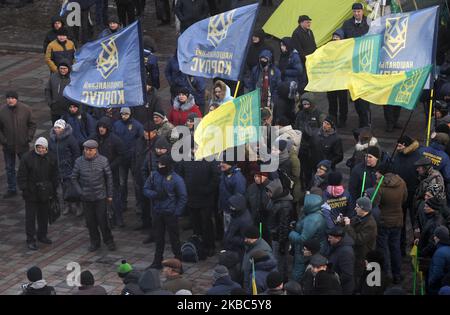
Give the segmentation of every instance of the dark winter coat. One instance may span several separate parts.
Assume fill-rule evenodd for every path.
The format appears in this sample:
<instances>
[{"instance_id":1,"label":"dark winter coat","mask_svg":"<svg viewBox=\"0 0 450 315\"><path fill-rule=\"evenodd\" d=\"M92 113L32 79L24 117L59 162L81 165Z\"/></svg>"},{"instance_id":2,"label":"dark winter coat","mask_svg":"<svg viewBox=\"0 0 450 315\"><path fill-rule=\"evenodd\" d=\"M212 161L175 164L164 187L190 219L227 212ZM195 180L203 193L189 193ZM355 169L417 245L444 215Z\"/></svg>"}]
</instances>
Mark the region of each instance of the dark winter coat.
<instances>
[{"instance_id":1,"label":"dark winter coat","mask_svg":"<svg viewBox=\"0 0 450 315\"><path fill-rule=\"evenodd\" d=\"M444 242L439 242L436 247L437 248L432 258L428 274L428 280L429 294L437 294L438 291L442 286L441 282L443 278L450 270L450 244L442 243Z\"/></svg>"},{"instance_id":2,"label":"dark winter coat","mask_svg":"<svg viewBox=\"0 0 450 315\"><path fill-rule=\"evenodd\" d=\"M77 113L78 114L73 115L68 113L62 117L67 123L71 125L73 132L73 136L77 139L80 146L81 147L86 140L94 138L96 134L96 122L94 118L89 114L84 112L80 112L80 108Z\"/></svg>"},{"instance_id":3,"label":"dark winter coat","mask_svg":"<svg viewBox=\"0 0 450 315\"><path fill-rule=\"evenodd\" d=\"M143 295L144 293L139 286L139 278L141 277L141 273L137 272L139 271L132 270L127 274L123 280L124 285L125 285L121 292L121 295Z\"/></svg>"},{"instance_id":4,"label":"dark winter coat","mask_svg":"<svg viewBox=\"0 0 450 315\"><path fill-rule=\"evenodd\" d=\"M239 194L245 195L246 187L246 181L240 170L233 165L229 172L221 174L219 184L219 210L223 211L228 212L230 207L228 200L232 195Z\"/></svg>"},{"instance_id":5,"label":"dark winter coat","mask_svg":"<svg viewBox=\"0 0 450 315\"><path fill-rule=\"evenodd\" d=\"M287 48L287 52L280 54L279 64L279 68L281 73L281 80L284 82L289 82L294 81L298 84L302 82L303 78L304 71L303 64L300 58L299 52L293 47L293 41L289 38L286 37L281 40Z\"/></svg>"},{"instance_id":6,"label":"dark winter coat","mask_svg":"<svg viewBox=\"0 0 450 315\"><path fill-rule=\"evenodd\" d=\"M326 189L323 193L323 198L324 202L328 204L330 208L330 211L327 220L331 220L333 223L341 212L345 216L352 217L354 212L351 205L352 205L351 198L349 193L346 189L342 194L333 196ZM334 227L334 222L333 224Z\"/></svg>"},{"instance_id":7,"label":"dark winter coat","mask_svg":"<svg viewBox=\"0 0 450 315\"><path fill-rule=\"evenodd\" d=\"M168 214L177 216L181 216L183 214L184 208L187 202L187 193L184 181L178 174L173 171L166 176L161 175L158 171L150 173L151 174L146 181L144 187L144 195L153 201L153 206L152 211L159 214Z\"/></svg>"},{"instance_id":8,"label":"dark winter coat","mask_svg":"<svg viewBox=\"0 0 450 315\"><path fill-rule=\"evenodd\" d=\"M315 147L316 153L316 159L314 163L315 165L323 160L328 160L332 162L332 168L334 169L338 163L340 163L343 159L343 147L341 138L339 137L334 129L329 133L325 133L322 128L320 128L314 140L316 143Z\"/></svg>"},{"instance_id":9,"label":"dark winter coat","mask_svg":"<svg viewBox=\"0 0 450 315\"><path fill-rule=\"evenodd\" d=\"M260 53L259 58L266 57L269 61L269 85L271 96L272 103L276 103L278 95L278 88L281 83L281 73L279 69L272 63L273 58L271 50L264 50ZM252 74L250 80L246 82L246 88L251 91L255 90L257 88L262 88L263 74L263 69L259 63L255 66L254 66L252 70Z\"/></svg>"},{"instance_id":10,"label":"dark winter coat","mask_svg":"<svg viewBox=\"0 0 450 315\"><path fill-rule=\"evenodd\" d=\"M354 244L353 239L349 235L345 235L343 239L338 243L330 248L328 259L333 271L339 275L342 288L343 294L348 295L352 294L354 290L355 284L354 274L355 262L355 257L353 248Z\"/></svg>"},{"instance_id":11,"label":"dark winter coat","mask_svg":"<svg viewBox=\"0 0 450 315\"><path fill-rule=\"evenodd\" d=\"M406 184L400 176L392 173L387 173L384 178L383 182L376 197L376 202L379 206L380 210L380 225L386 228L403 227L403 212L402 205L406 202L408 194Z\"/></svg>"},{"instance_id":12,"label":"dark winter coat","mask_svg":"<svg viewBox=\"0 0 450 315\"><path fill-rule=\"evenodd\" d=\"M422 151L422 155L428 158L432 161L434 169L438 170L442 175L446 182L450 182L450 159L445 150L445 146L440 144L436 142L432 142L429 147L424 147Z\"/></svg>"},{"instance_id":13,"label":"dark winter coat","mask_svg":"<svg viewBox=\"0 0 450 315\"><path fill-rule=\"evenodd\" d=\"M283 192L283 188L279 179L271 181L265 188L272 193L271 201L268 207L270 215L268 222L270 231L272 235L272 240L277 241L281 244L280 247L282 247L289 242L289 238L288 238L290 230L289 226L290 222L291 214L293 210L293 197L289 194L285 196L282 196Z\"/></svg>"},{"instance_id":14,"label":"dark winter coat","mask_svg":"<svg viewBox=\"0 0 450 315\"><path fill-rule=\"evenodd\" d=\"M5 148L16 153L26 153L29 149L29 144L32 140L36 130L36 124L32 116L32 111L30 107L19 102L13 108L6 105L0 109L0 144Z\"/></svg>"},{"instance_id":15,"label":"dark winter coat","mask_svg":"<svg viewBox=\"0 0 450 315\"><path fill-rule=\"evenodd\" d=\"M248 71L251 71L254 67L258 65L259 61L259 57L260 53L264 50L268 50L272 52L272 56L273 55L273 51L271 47L265 43L265 35L263 31L257 31L252 35L258 37L260 40L257 44L251 43L249 47L246 62L246 66Z\"/></svg>"},{"instance_id":16,"label":"dark winter coat","mask_svg":"<svg viewBox=\"0 0 450 315\"><path fill-rule=\"evenodd\" d=\"M184 179L187 189L188 197L188 201L187 203L188 207L197 208L213 207L217 190L218 192L219 174L219 170L216 162L209 162L205 160L197 161L194 160L190 161L181 161L178 170L178 174Z\"/></svg>"},{"instance_id":17,"label":"dark winter coat","mask_svg":"<svg viewBox=\"0 0 450 315\"><path fill-rule=\"evenodd\" d=\"M370 213L363 217L356 216L351 219L351 224L345 226L345 230L348 235L354 240L354 244L355 270L355 276L359 277L363 273L364 267L364 262L366 258L367 253L375 249L376 242L377 236L377 224L371 213Z\"/></svg>"},{"instance_id":18,"label":"dark winter coat","mask_svg":"<svg viewBox=\"0 0 450 315\"><path fill-rule=\"evenodd\" d=\"M422 202L417 213L417 222L414 226L420 229L420 236L418 246L419 257L431 258L435 250L434 234L435 230L438 226L442 225L443 219L440 213L436 211L428 214L424 212L424 202Z\"/></svg>"},{"instance_id":19,"label":"dark winter coat","mask_svg":"<svg viewBox=\"0 0 450 315\"><path fill-rule=\"evenodd\" d=\"M107 295L107 291L106 290L103 286L97 285L91 285L87 286L82 286L78 288L78 291L76 291L72 294L75 295Z\"/></svg>"},{"instance_id":20,"label":"dark winter coat","mask_svg":"<svg viewBox=\"0 0 450 315\"><path fill-rule=\"evenodd\" d=\"M81 155L80 146L75 138L72 133L72 127L67 124L62 134L58 137L52 128L50 132L49 151L56 159L58 167L59 175L59 179L65 179L70 178L73 168L76 159Z\"/></svg>"},{"instance_id":21,"label":"dark winter coat","mask_svg":"<svg viewBox=\"0 0 450 315\"><path fill-rule=\"evenodd\" d=\"M48 45L51 42L57 39L57 30L54 29L54 23L58 21L59 21L62 23L62 27L64 27L64 19L59 16L55 16L51 18L51 27L52 29L48 31L44 40L43 45L43 53L45 53ZM70 36L67 38L71 39Z\"/></svg>"},{"instance_id":22,"label":"dark winter coat","mask_svg":"<svg viewBox=\"0 0 450 315\"><path fill-rule=\"evenodd\" d=\"M315 238L321 242L321 248L324 249L326 242L326 224L325 219L321 211L321 207L323 202L321 197L316 195L307 195L305 198L303 212L303 216L297 223L294 230L289 233L289 240L294 247L295 253L294 258L293 277L296 281L300 280L306 268L303 255L303 245L306 240L313 239Z\"/></svg>"},{"instance_id":23,"label":"dark winter coat","mask_svg":"<svg viewBox=\"0 0 450 315\"><path fill-rule=\"evenodd\" d=\"M158 158L155 152L155 144L159 137L160 136L156 136L153 140L147 141L143 136L136 141L135 150L132 163L134 170L133 170L136 181L143 187L145 180L149 177L151 170L156 170L157 166L157 162Z\"/></svg>"},{"instance_id":24,"label":"dark winter coat","mask_svg":"<svg viewBox=\"0 0 450 315\"><path fill-rule=\"evenodd\" d=\"M260 238L254 243L250 245L246 245L245 248L246 247L244 255L242 261L242 267L241 269L243 273L244 277L243 283L244 287L243 288L248 291L249 289L248 284L250 284L250 280L249 276L252 274L250 272L252 268L251 260L250 259L255 251L263 251L273 258L272 248L270 246L264 239Z\"/></svg>"},{"instance_id":25,"label":"dark winter coat","mask_svg":"<svg viewBox=\"0 0 450 315\"><path fill-rule=\"evenodd\" d=\"M416 170L416 166L414 164L422 155L423 148L421 148L419 142L415 140L412 144L407 147L401 152L397 152L392 162L393 172L401 177L405 182L407 186L408 194L414 195L414 193L419 183Z\"/></svg>"},{"instance_id":26,"label":"dark winter coat","mask_svg":"<svg viewBox=\"0 0 450 315\"><path fill-rule=\"evenodd\" d=\"M321 270L314 276L311 271L306 272L304 278L302 281L304 295L342 295L342 290L341 285L339 281L339 277L331 270Z\"/></svg>"},{"instance_id":27,"label":"dark winter coat","mask_svg":"<svg viewBox=\"0 0 450 315\"><path fill-rule=\"evenodd\" d=\"M269 179L260 185L253 183L247 188L246 194L247 204L248 204L252 219L255 225L258 225L260 222L263 223L263 226L268 226L269 213L269 209L266 207L269 205L270 199L266 192L266 186L270 183Z\"/></svg>"},{"instance_id":28,"label":"dark winter coat","mask_svg":"<svg viewBox=\"0 0 450 315\"><path fill-rule=\"evenodd\" d=\"M300 154L313 154L309 152L314 148L314 143L313 139L314 137L322 126L322 122L327 117L315 107L312 103L310 108L306 110L302 109L298 112L296 117L294 129L299 130L302 132L301 144L300 149Z\"/></svg>"},{"instance_id":29,"label":"dark winter coat","mask_svg":"<svg viewBox=\"0 0 450 315\"><path fill-rule=\"evenodd\" d=\"M33 150L28 152L22 157L17 175L17 182L19 187L23 193L23 197L26 201L37 202L48 202L48 200L56 195L56 190L58 182L57 165L55 160L52 155L46 154L43 156L39 155ZM38 186L44 185L46 189L45 195Z\"/></svg>"},{"instance_id":30,"label":"dark winter coat","mask_svg":"<svg viewBox=\"0 0 450 315\"><path fill-rule=\"evenodd\" d=\"M202 114L199 107L196 103L193 95L190 95L185 103L181 104L178 99L178 97L175 98L173 107L170 112L168 119L174 126L185 125L188 119L188 115L192 113L196 114L198 118L202 118Z\"/></svg>"},{"instance_id":31,"label":"dark winter coat","mask_svg":"<svg viewBox=\"0 0 450 315\"><path fill-rule=\"evenodd\" d=\"M45 94L48 106L50 107L52 115L57 115L61 116L68 112L68 104L67 100L63 97L63 92L65 88L70 82L70 71L65 76L61 75L58 70L58 72L52 73L45 89ZM68 68L70 69L70 64Z\"/></svg>"},{"instance_id":32,"label":"dark winter coat","mask_svg":"<svg viewBox=\"0 0 450 315\"><path fill-rule=\"evenodd\" d=\"M175 7L175 13L181 23L180 31L184 32L188 27L197 22L208 17L209 13L209 8L208 4L206 0L178 0Z\"/></svg>"},{"instance_id":33,"label":"dark winter coat","mask_svg":"<svg viewBox=\"0 0 450 315\"><path fill-rule=\"evenodd\" d=\"M229 295L232 290L237 288L241 288L241 286L237 283L231 280L230 276L225 276L223 277L218 279L214 282L212 287L206 292L206 295Z\"/></svg>"},{"instance_id":34,"label":"dark winter coat","mask_svg":"<svg viewBox=\"0 0 450 315\"><path fill-rule=\"evenodd\" d=\"M98 152L107 158L112 172L116 171L119 167L122 160L125 156L125 145L123 142L112 130L109 118L104 117L99 120L97 124L97 134L94 138L98 143ZM98 133L98 127L101 125L107 128L107 133L103 136Z\"/></svg>"},{"instance_id":35,"label":"dark winter coat","mask_svg":"<svg viewBox=\"0 0 450 315\"><path fill-rule=\"evenodd\" d=\"M151 79L151 84L155 89L159 89L160 87L160 75L158 63L158 58L155 54L150 51L146 50L144 50L144 63L147 75L148 76L146 77Z\"/></svg>"},{"instance_id":36,"label":"dark winter coat","mask_svg":"<svg viewBox=\"0 0 450 315\"><path fill-rule=\"evenodd\" d=\"M270 272L277 271L277 261L272 257L268 256L266 260L255 262L255 280L256 284L257 292L264 292L268 289L267 282L267 277ZM252 279L252 269L247 278L251 281L247 285L249 295L252 294L252 287L251 283Z\"/></svg>"},{"instance_id":37,"label":"dark winter coat","mask_svg":"<svg viewBox=\"0 0 450 315\"><path fill-rule=\"evenodd\" d=\"M376 172L376 168L366 166L365 160L355 166L352 170L350 176L348 189L353 203L359 198L361 197L361 191L363 180L365 170L366 172L366 180L365 184L364 189L365 190L372 187L376 187L377 178L375 174Z\"/></svg>"},{"instance_id":38,"label":"dark winter coat","mask_svg":"<svg viewBox=\"0 0 450 315\"><path fill-rule=\"evenodd\" d=\"M142 124L134 118L129 118L127 121L119 120L114 123L113 128L114 132L122 141L126 146L125 154L123 160L131 161L133 153L134 153L135 149L136 142L139 138L143 136L144 130Z\"/></svg>"},{"instance_id":39,"label":"dark winter coat","mask_svg":"<svg viewBox=\"0 0 450 315\"><path fill-rule=\"evenodd\" d=\"M290 89L290 82L281 82L278 90L278 95L276 103L274 104L273 113L273 121L276 122L279 118L284 117L288 119L293 124L295 120L295 98L289 98L291 92Z\"/></svg>"},{"instance_id":40,"label":"dark winter coat","mask_svg":"<svg viewBox=\"0 0 450 315\"><path fill-rule=\"evenodd\" d=\"M344 35L346 39L360 37L366 34L369 30L369 26L367 22L367 17L363 16L362 22L358 24L355 23L355 18L353 17L348 20L346 20L343 24L342 28L344 32Z\"/></svg>"},{"instance_id":41,"label":"dark winter coat","mask_svg":"<svg viewBox=\"0 0 450 315\"><path fill-rule=\"evenodd\" d=\"M245 237L244 234L246 229L253 225L253 223L244 198L243 197L233 196L231 199L231 203L235 206L235 210L231 211L231 218L228 229L225 233L223 239L223 245L224 249L237 252L241 257L243 254L245 249L245 245L244 241Z\"/></svg>"},{"instance_id":42,"label":"dark winter coat","mask_svg":"<svg viewBox=\"0 0 450 315\"><path fill-rule=\"evenodd\" d=\"M107 158L98 154L92 159L86 159L84 155L80 156L75 162L75 163L71 178L73 184L79 193L82 201L96 201L108 198L112 198L113 187L112 174Z\"/></svg>"},{"instance_id":43,"label":"dark winter coat","mask_svg":"<svg viewBox=\"0 0 450 315\"><path fill-rule=\"evenodd\" d=\"M306 59L306 56L312 54L317 48L313 32L312 30L306 30L299 26L293 31L292 37L293 47L297 50L300 55L301 59L304 63Z\"/></svg>"}]
</instances>

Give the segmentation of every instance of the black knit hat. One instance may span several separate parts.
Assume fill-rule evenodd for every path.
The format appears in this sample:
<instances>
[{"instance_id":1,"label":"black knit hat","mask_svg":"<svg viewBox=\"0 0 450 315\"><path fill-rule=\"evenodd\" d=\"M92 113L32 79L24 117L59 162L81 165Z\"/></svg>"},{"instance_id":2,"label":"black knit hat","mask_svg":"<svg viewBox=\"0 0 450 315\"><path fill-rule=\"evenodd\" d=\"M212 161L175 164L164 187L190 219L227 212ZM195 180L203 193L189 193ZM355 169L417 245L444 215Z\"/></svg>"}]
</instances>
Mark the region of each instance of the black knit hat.
<instances>
[{"instance_id":1,"label":"black knit hat","mask_svg":"<svg viewBox=\"0 0 450 315\"><path fill-rule=\"evenodd\" d=\"M68 30L65 28L64 27L60 28L58 31L57 29L56 35L59 36L68 36Z\"/></svg>"},{"instance_id":2,"label":"black knit hat","mask_svg":"<svg viewBox=\"0 0 450 315\"><path fill-rule=\"evenodd\" d=\"M167 141L165 137L159 137L155 144L155 148L160 149L165 149L169 150L170 149L170 145L168 141Z\"/></svg>"},{"instance_id":3,"label":"black knit hat","mask_svg":"<svg viewBox=\"0 0 450 315\"><path fill-rule=\"evenodd\" d=\"M327 234L332 236L339 237L344 237L345 235L345 231L342 227L338 226L336 226L329 230L328 230Z\"/></svg>"},{"instance_id":4,"label":"black knit hat","mask_svg":"<svg viewBox=\"0 0 450 315\"><path fill-rule=\"evenodd\" d=\"M310 252L311 250L312 255L314 255L318 253L320 251L321 245L319 240L315 238L311 239L309 239L305 241L304 240L303 246L307 248Z\"/></svg>"},{"instance_id":5,"label":"black knit hat","mask_svg":"<svg viewBox=\"0 0 450 315\"><path fill-rule=\"evenodd\" d=\"M88 270L84 270L86 271L81 272L80 277L80 284L83 286L94 285L95 281L93 274Z\"/></svg>"},{"instance_id":6,"label":"black knit hat","mask_svg":"<svg viewBox=\"0 0 450 315\"><path fill-rule=\"evenodd\" d=\"M266 279L267 287L270 289L274 289L281 285L283 282L283 276L277 271L273 271L268 274Z\"/></svg>"},{"instance_id":7,"label":"black knit hat","mask_svg":"<svg viewBox=\"0 0 450 315\"><path fill-rule=\"evenodd\" d=\"M160 109L155 109L153 113L153 116L156 116L162 118L160 119L165 119L166 114L164 110Z\"/></svg>"},{"instance_id":8,"label":"black knit hat","mask_svg":"<svg viewBox=\"0 0 450 315\"><path fill-rule=\"evenodd\" d=\"M260 235L259 236L259 232L258 228L252 225L253 226L248 227L244 232L244 234L245 238L254 239L258 239Z\"/></svg>"},{"instance_id":9,"label":"black knit hat","mask_svg":"<svg viewBox=\"0 0 450 315\"><path fill-rule=\"evenodd\" d=\"M6 98L13 98L18 99L18 97L19 97L17 92L15 91L7 91L5 95Z\"/></svg>"},{"instance_id":10,"label":"black knit hat","mask_svg":"<svg viewBox=\"0 0 450 315\"><path fill-rule=\"evenodd\" d=\"M435 197L434 197L425 201L425 204L432 209L436 211L440 211L441 210L443 205L439 199Z\"/></svg>"},{"instance_id":11,"label":"black knit hat","mask_svg":"<svg viewBox=\"0 0 450 315\"><path fill-rule=\"evenodd\" d=\"M27 277L29 281L34 282L41 280L42 280L42 272L40 268L36 266L32 266L34 267L29 268L27 272Z\"/></svg>"},{"instance_id":12,"label":"black knit hat","mask_svg":"<svg viewBox=\"0 0 450 315\"><path fill-rule=\"evenodd\" d=\"M334 172L329 173L328 178L328 184L331 186L338 186L342 184L343 176L341 175L343 174L338 171L334 171Z\"/></svg>"},{"instance_id":13,"label":"black knit hat","mask_svg":"<svg viewBox=\"0 0 450 315\"><path fill-rule=\"evenodd\" d=\"M380 159L381 155L380 149L378 147L374 146L369 146L367 150L367 154L370 155L374 156L376 159Z\"/></svg>"},{"instance_id":14,"label":"black knit hat","mask_svg":"<svg viewBox=\"0 0 450 315\"><path fill-rule=\"evenodd\" d=\"M324 120L324 121L329 123L333 129L334 127L335 129L335 121L333 117L331 116L327 116Z\"/></svg>"},{"instance_id":15,"label":"black knit hat","mask_svg":"<svg viewBox=\"0 0 450 315\"><path fill-rule=\"evenodd\" d=\"M400 138L399 138L397 142L400 144L402 144L406 146L407 147L413 143L415 141L412 138L407 135L404 135Z\"/></svg>"}]
</instances>

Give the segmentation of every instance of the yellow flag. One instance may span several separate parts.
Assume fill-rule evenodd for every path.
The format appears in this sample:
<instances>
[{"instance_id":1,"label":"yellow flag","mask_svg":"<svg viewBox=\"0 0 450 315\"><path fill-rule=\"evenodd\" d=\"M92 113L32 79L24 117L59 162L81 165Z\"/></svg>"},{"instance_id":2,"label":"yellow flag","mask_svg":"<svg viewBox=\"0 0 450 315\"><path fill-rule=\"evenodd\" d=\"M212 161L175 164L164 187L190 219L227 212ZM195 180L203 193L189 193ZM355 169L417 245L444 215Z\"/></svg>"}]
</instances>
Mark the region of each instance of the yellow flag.
<instances>
[{"instance_id":1,"label":"yellow flag","mask_svg":"<svg viewBox=\"0 0 450 315\"><path fill-rule=\"evenodd\" d=\"M417 257L418 253L418 249L417 245L413 245L413 247L412 247L409 255L410 255L412 259L413 271L414 269L416 273L417 272L419 271L418 259Z\"/></svg>"},{"instance_id":2,"label":"yellow flag","mask_svg":"<svg viewBox=\"0 0 450 315\"><path fill-rule=\"evenodd\" d=\"M353 3L362 1L348 0L284 0L262 28L265 32L278 38L291 37L293 32L298 26L298 19L299 15L308 15L312 20L312 24L311 28L313 31L317 46L319 47L329 41L333 33L336 29L341 28L343 23L352 16L352 12L351 8Z\"/></svg>"}]
</instances>

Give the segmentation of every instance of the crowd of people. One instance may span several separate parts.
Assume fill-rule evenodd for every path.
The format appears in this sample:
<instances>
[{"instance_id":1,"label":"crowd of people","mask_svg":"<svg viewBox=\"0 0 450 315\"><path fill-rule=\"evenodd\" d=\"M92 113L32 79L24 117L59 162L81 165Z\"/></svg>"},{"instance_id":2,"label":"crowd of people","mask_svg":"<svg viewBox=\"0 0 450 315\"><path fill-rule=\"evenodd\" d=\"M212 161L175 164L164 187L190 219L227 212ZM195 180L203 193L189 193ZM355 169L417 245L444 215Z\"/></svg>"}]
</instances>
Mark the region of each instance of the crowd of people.
<instances>
[{"instance_id":1,"label":"crowd of people","mask_svg":"<svg viewBox=\"0 0 450 315\"><path fill-rule=\"evenodd\" d=\"M252 36L244 71L244 92L261 88L261 124L278 128L265 137L263 145L269 149L271 160L235 161L233 154L223 152L220 161L195 160L195 122L232 99L236 83L217 78L212 84L203 78L186 75L180 71L176 52L168 62L164 72L171 94L171 110L166 113L158 93L160 76L152 42L146 39L147 104L131 108L94 108L65 99L62 91L69 84L75 49L85 41L71 36L62 18L51 19L52 27L44 41L45 59L51 73L45 91L53 126L48 139L40 136L28 151L36 130L31 108L20 102L18 92L6 92L6 106L0 109L0 142L3 147L8 188L4 198L15 197L18 186L25 201L27 247L31 250L38 250L37 242L51 244L48 234L48 224L54 204L62 201L62 215L84 216L90 239L89 251L97 251L103 242L110 251L116 250L112 229L125 227L124 211L131 207L128 201L128 184L132 181L140 223L136 230L147 230L145 244L156 242L154 260L147 270L140 272L124 261L117 270L124 283L122 294L189 294L194 284L183 276L182 261L187 261L187 248L180 238L179 217L187 216L198 240L194 252L201 260L218 254L220 260L213 273L213 285L206 294L251 294L253 280L259 293L271 295L294 294L394 294L404 279L402 262L413 242L418 248L420 268L424 273L427 294L449 294L450 281L450 186L450 116L446 107L450 100L450 84L440 88L434 114L436 119L430 146L424 147L405 133L398 141L394 152L384 152L372 132L369 103L363 100L355 100L355 109L359 117L359 127L355 132L355 148L352 157L346 161L350 176L347 186L336 166L344 160L344 148L337 129L346 127L348 108L348 91L328 92L329 113L320 112L316 94L304 91L306 84L305 57L317 49L309 16L301 15L291 38L279 40L279 61L275 61L273 48L265 42L265 34L258 30ZM181 23L180 32L213 12L222 12L236 5L235 1L177 0L174 11ZM105 17L108 22L100 37L116 32L133 20L144 7L127 7L145 1L117 0L118 16ZM363 36L369 28L360 3L352 5L353 16L334 32L332 40ZM190 159L175 163L171 156L171 148L180 138L175 126L186 126L190 129L191 145ZM30 283L23 288L25 294L55 294L55 290L47 285L38 267L32 267L27 274ZM92 272L82 271L78 294L107 294L104 288L96 286ZM384 106L388 132L398 127L398 107ZM169 2L156 0L158 18L165 24L170 23ZM380 265L381 283L373 286L366 280L374 263ZM167 229L174 258L163 258ZM264 166L274 160L279 164L277 171L266 172ZM167 280L161 285L158 271L162 269ZM16 156L21 160L16 177ZM207 6L211 2L225 6Z\"/></svg>"}]
</instances>

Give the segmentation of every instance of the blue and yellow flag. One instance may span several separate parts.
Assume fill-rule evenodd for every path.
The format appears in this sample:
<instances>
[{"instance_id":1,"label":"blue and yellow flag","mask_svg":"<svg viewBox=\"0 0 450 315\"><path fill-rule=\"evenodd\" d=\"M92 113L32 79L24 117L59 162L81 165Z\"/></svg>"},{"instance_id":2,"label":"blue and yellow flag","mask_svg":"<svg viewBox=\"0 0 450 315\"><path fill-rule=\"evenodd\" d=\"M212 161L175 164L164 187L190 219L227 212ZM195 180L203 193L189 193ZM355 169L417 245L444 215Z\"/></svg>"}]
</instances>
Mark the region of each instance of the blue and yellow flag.
<instances>
[{"instance_id":1,"label":"blue and yellow flag","mask_svg":"<svg viewBox=\"0 0 450 315\"><path fill-rule=\"evenodd\" d=\"M387 15L376 20L372 21L368 34L382 34L384 39L380 53L380 74L388 74L402 72L435 64L436 49L437 41L438 15L438 6L434 6L429 8L411 12ZM430 89L430 80L428 80L425 87Z\"/></svg>"},{"instance_id":2,"label":"blue and yellow flag","mask_svg":"<svg viewBox=\"0 0 450 315\"><path fill-rule=\"evenodd\" d=\"M216 155L229 148L230 148L257 141L259 137L260 115L260 90L257 89L222 105L218 108L204 117L198 125L194 134L194 139L198 146L198 148L195 154L196 159L200 159Z\"/></svg>"},{"instance_id":3,"label":"blue and yellow flag","mask_svg":"<svg viewBox=\"0 0 450 315\"><path fill-rule=\"evenodd\" d=\"M238 81L242 65L245 60L248 43L257 15L258 3L242 7L216 15L198 22L189 27L178 39L178 58L180 69L183 73L195 76L210 78L221 77L219 78Z\"/></svg>"},{"instance_id":4,"label":"blue and yellow flag","mask_svg":"<svg viewBox=\"0 0 450 315\"><path fill-rule=\"evenodd\" d=\"M84 45L75 55L76 62L73 66L70 77L71 82L64 90L64 96L72 101L95 107L131 107L145 104L145 73L143 63L143 52L140 25L140 21L136 22L116 33Z\"/></svg>"}]
</instances>

